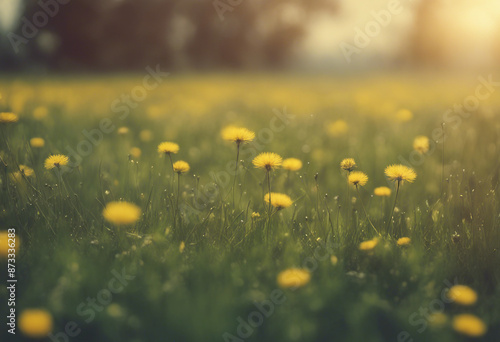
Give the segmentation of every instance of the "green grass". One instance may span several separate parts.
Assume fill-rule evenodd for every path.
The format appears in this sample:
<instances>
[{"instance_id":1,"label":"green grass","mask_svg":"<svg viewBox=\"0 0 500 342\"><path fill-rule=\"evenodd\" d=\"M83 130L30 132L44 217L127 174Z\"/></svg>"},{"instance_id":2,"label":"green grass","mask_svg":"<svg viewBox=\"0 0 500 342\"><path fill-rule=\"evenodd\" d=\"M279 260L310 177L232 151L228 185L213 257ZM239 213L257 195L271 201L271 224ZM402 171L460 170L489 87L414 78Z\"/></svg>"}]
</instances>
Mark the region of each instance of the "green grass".
<instances>
[{"instance_id":1,"label":"green grass","mask_svg":"<svg viewBox=\"0 0 500 342\"><path fill-rule=\"evenodd\" d=\"M335 79L327 77L291 76L206 75L169 77L122 119L110 107L114 99L141 84L141 77L23 79L2 81L0 111L16 111L21 121L1 127L0 229L15 227L21 242L17 257L17 314L32 306L47 309L54 318L54 333L63 332L67 323L74 321L82 331L70 341L224 341L225 332L238 337L239 316L246 322L258 303L280 297L271 314L242 341L399 341L466 341L451 328L451 318L458 313L474 313L489 326L483 341L495 341L500 335L500 247L498 182L499 178L500 123L495 114L500 107L495 94L468 118L447 123L443 158L443 143L438 141L420 163L412 163L418 179L401 187L393 222L388 224L396 189L384 177L384 167L410 159L414 136L431 134L442 125L444 111L474 92L474 81L457 86L452 81L381 76ZM272 191L287 193L295 203L272 216L268 239L266 205L263 200L267 185L264 170L255 169L250 162L257 153L269 151L303 160L304 166L299 172L272 171ZM98 129L102 118L109 118L114 126L80 163L58 178L56 172L45 170L42 163L48 155L67 152L86 139L81 130ZM230 124L240 124L256 132L256 140L241 149L235 208L231 199L236 146L222 141L219 130ZM135 225L116 228L101 217L105 203L115 200L131 201L141 207L143 215ZM187 161L192 169L181 177L180 211L177 207L177 176L172 180L169 160L158 155L156 148L161 141L176 141L181 149L174 159ZM278 290L277 273L291 267L310 268L311 281L302 288ZM478 291L478 302L469 308L443 301L443 290L456 282ZM341 159L352 156L370 181L357 192L347 187L346 176L338 167ZM86 303L107 288L115 270L134 277L106 304L90 308ZM361 206L361 200L382 238L372 253L359 250L359 244L376 236ZM16 182L8 177L22 164L32 167L37 175ZM348 133L334 136L328 133L328 123L340 119L348 122ZM442 327L430 326L427 313L443 311L449 319ZM394 194L387 199L372 196L374 187L391 186ZM399 108L410 108L415 116L405 123L394 119ZM47 143L41 150L29 147L29 138L41 136ZM49 115L39 121L31 115L37 106L46 106ZM295 116L283 125L272 110L284 110ZM411 237L411 246L398 247L395 240L403 236ZM140 132L145 129L152 131L151 141L140 140ZM129 155L131 146L143 150L139 159ZM120 136L115 128L127 126L130 132ZM2 284L1 303L7 303L7 291ZM330 260L331 254L339 259L335 266ZM1 304L2 316L6 316L6 304ZM251 213L260 212L260 218L252 219Z\"/></svg>"}]
</instances>

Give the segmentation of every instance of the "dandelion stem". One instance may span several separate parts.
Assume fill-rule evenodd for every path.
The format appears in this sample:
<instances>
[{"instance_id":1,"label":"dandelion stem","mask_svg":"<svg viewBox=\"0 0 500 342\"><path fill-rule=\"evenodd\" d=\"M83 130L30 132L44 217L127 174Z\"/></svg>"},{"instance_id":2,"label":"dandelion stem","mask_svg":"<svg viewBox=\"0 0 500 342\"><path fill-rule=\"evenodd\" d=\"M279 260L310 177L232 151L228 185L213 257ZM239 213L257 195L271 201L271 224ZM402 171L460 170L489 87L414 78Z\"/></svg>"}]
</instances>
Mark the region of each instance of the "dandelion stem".
<instances>
[{"instance_id":1,"label":"dandelion stem","mask_svg":"<svg viewBox=\"0 0 500 342\"><path fill-rule=\"evenodd\" d=\"M180 171L178 174L178 185L177 194L177 198L176 205L178 211L179 209L179 205L180 189Z\"/></svg>"},{"instance_id":2,"label":"dandelion stem","mask_svg":"<svg viewBox=\"0 0 500 342\"><path fill-rule=\"evenodd\" d=\"M240 147L240 143L238 142L236 142L237 146L237 152L235 170L233 182L232 196L233 198L233 209L235 209L235 191L236 181L238 169L239 153Z\"/></svg>"},{"instance_id":3,"label":"dandelion stem","mask_svg":"<svg viewBox=\"0 0 500 342\"><path fill-rule=\"evenodd\" d=\"M347 201L346 205L347 211L347 225L348 227L350 223L351 213L351 205L350 192L350 188L349 181L347 181ZM348 171L347 180L349 177L350 173L349 169Z\"/></svg>"},{"instance_id":4,"label":"dandelion stem","mask_svg":"<svg viewBox=\"0 0 500 342\"><path fill-rule=\"evenodd\" d=\"M268 220L267 237L268 242L269 240L270 229L271 223L271 193L270 174L270 170L267 170L268 191L269 196L268 211Z\"/></svg>"},{"instance_id":5,"label":"dandelion stem","mask_svg":"<svg viewBox=\"0 0 500 342\"><path fill-rule=\"evenodd\" d=\"M397 187L394 204L393 205L390 217L389 216L389 220L386 231L388 232L392 222L393 218L393 216L396 204L399 191L400 185L401 180L398 180L397 183Z\"/></svg>"},{"instance_id":6,"label":"dandelion stem","mask_svg":"<svg viewBox=\"0 0 500 342\"><path fill-rule=\"evenodd\" d=\"M364 212L366 217L368 220L370 224L375 231L380 237L381 235L377 230L370 219L365 208L364 204L359 191L358 185L356 183L356 190Z\"/></svg>"},{"instance_id":7,"label":"dandelion stem","mask_svg":"<svg viewBox=\"0 0 500 342\"><path fill-rule=\"evenodd\" d=\"M177 190L176 207L176 213L174 217L174 225L176 222L176 217L179 216L179 224L180 222L180 216L179 207L180 189L180 177L181 173L179 171L178 173L178 186Z\"/></svg>"},{"instance_id":8,"label":"dandelion stem","mask_svg":"<svg viewBox=\"0 0 500 342\"><path fill-rule=\"evenodd\" d=\"M171 187L171 192L172 194L174 190L173 189L173 184L175 176L174 171L173 161L171 155L171 153L168 153L169 158L171 163L172 172Z\"/></svg>"},{"instance_id":9,"label":"dandelion stem","mask_svg":"<svg viewBox=\"0 0 500 342\"><path fill-rule=\"evenodd\" d=\"M62 184L62 176L60 168L59 169L59 165L55 170L56 175L58 179L57 185L60 197L59 205L59 209L60 211L59 213L60 215L63 211L64 202L62 190L63 185Z\"/></svg>"}]
</instances>

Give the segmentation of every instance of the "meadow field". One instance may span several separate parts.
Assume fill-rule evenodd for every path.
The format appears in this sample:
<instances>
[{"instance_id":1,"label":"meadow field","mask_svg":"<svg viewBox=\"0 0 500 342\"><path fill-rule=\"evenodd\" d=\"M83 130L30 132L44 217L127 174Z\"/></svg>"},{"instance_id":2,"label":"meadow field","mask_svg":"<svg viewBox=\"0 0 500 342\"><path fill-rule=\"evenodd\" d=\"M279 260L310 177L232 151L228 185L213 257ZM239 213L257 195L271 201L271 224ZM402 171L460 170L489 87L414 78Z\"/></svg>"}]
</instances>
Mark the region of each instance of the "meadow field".
<instances>
[{"instance_id":1,"label":"meadow field","mask_svg":"<svg viewBox=\"0 0 500 342\"><path fill-rule=\"evenodd\" d=\"M0 82L0 187L1 297L2 341L399 341L498 341L500 337L500 200L497 190L500 179L500 98L495 77L487 74L464 79L411 74L334 75L236 74L179 75L155 74L149 69L144 75L98 76L4 77ZM8 332L11 310L15 308L16 336ZM7 275L16 281L13 303ZM271 188L270 203L264 201Z\"/></svg>"}]
</instances>

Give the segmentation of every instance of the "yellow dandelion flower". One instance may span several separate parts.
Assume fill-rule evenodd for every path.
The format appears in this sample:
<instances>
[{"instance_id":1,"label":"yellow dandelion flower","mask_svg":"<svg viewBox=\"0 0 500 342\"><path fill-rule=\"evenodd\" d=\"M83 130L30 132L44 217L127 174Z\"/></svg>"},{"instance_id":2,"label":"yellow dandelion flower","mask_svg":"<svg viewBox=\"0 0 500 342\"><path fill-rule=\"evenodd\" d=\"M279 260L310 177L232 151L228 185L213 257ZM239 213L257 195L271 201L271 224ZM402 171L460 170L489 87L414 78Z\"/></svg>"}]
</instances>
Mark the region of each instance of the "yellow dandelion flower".
<instances>
[{"instance_id":1,"label":"yellow dandelion flower","mask_svg":"<svg viewBox=\"0 0 500 342\"><path fill-rule=\"evenodd\" d=\"M336 120L328 125L327 129L329 134L334 137L336 137L345 134L348 130L348 125L346 121L342 120Z\"/></svg>"},{"instance_id":2,"label":"yellow dandelion flower","mask_svg":"<svg viewBox=\"0 0 500 342\"><path fill-rule=\"evenodd\" d=\"M33 148L39 148L44 147L45 143L45 140L43 138L37 137L35 137L30 139L30 146Z\"/></svg>"},{"instance_id":3,"label":"yellow dandelion flower","mask_svg":"<svg viewBox=\"0 0 500 342\"><path fill-rule=\"evenodd\" d=\"M296 158L286 158L288 159L284 159L282 163L282 167L286 170L292 171L296 171L301 169L303 165L302 161Z\"/></svg>"},{"instance_id":4,"label":"yellow dandelion flower","mask_svg":"<svg viewBox=\"0 0 500 342\"><path fill-rule=\"evenodd\" d=\"M132 147L130 151L130 155L135 158L139 158L141 156L142 152L140 148L136 147Z\"/></svg>"},{"instance_id":5,"label":"yellow dandelion flower","mask_svg":"<svg viewBox=\"0 0 500 342\"><path fill-rule=\"evenodd\" d=\"M355 186L359 186L357 185L363 186L367 183L368 179L368 177L365 173L358 171L354 171L349 174L348 179L349 184L351 184Z\"/></svg>"},{"instance_id":6,"label":"yellow dandelion flower","mask_svg":"<svg viewBox=\"0 0 500 342\"><path fill-rule=\"evenodd\" d=\"M425 136L418 136L414 139L413 146L414 150L421 154L428 152L430 143L429 140L429 138Z\"/></svg>"},{"instance_id":7,"label":"yellow dandelion flower","mask_svg":"<svg viewBox=\"0 0 500 342\"><path fill-rule=\"evenodd\" d=\"M173 171L179 174L188 172L190 169L190 167L188 163L184 161L176 161L173 165Z\"/></svg>"},{"instance_id":8,"label":"yellow dandelion flower","mask_svg":"<svg viewBox=\"0 0 500 342\"><path fill-rule=\"evenodd\" d=\"M376 196L385 197L383 196L387 197L391 195L391 189L387 187L383 186L384 187L378 187L374 189L374 193Z\"/></svg>"},{"instance_id":9,"label":"yellow dandelion flower","mask_svg":"<svg viewBox=\"0 0 500 342\"><path fill-rule=\"evenodd\" d=\"M361 250L366 251L370 251L374 249L377 245L378 244L378 240L379 239L375 238L374 239L366 241L360 243L359 248Z\"/></svg>"},{"instance_id":10,"label":"yellow dandelion flower","mask_svg":"<svg viewBox=\"0 0 500 342\"><path fill-rule=\"evenodd\" d=\"M106 206L102 213L104 218L109 222L115 225L127 225L132 224L138 221L140 217L141 213L141 209L136 205L132 203L126 202L116 202L109 202Z\"/></svg>"},{"instance_id":11,"label":"yellow dandelion flower","mask_svg":"<svg viewBox=\"0 0 500 342\"><path fill-rule=\"evenodd\" d=\"M31 168L27 166L23 165L20 164L19 167L20 172L24 174L27 177L33 176L34 174L34 170Z\"/></svg>"},{"instance_id":12,"label":"yellow dandelion flower","mask_svg":"<svg viewBox=\"0 0 500 342\"><path fill-rule=\"evenodd\" d=\"M253 212L251 215L251 216L253 219L261 217L259 216L261 215L257 212Z\"/></svg>"},{"instance_id":13,"label":"yellow dandelion flower","mask_svg":"<svg viewBox=\"0 0 500 342\"><path fill-rule=\"evenodd\" d=\"M293 203L289 196L279 193L275 193L271 192L271 205L279 210L290 207ZM264 196L264 201L269 204L269 193Z\"/></svg>"},{"instance_id":14,"label":"yellow dandelion flower","mask_svg":"<svg viewBox=\"0 0 500 342\"><path fill-rule=\"evenodd\" d=\"M182 253L184 252L185 246L185 242L183 241L181 241L179 248L179 252Z\"/></svg>"},{"instance_id":15,"label":"yellow dandelion flower","mask_svg":"<svg viewBox=\"0 0 500 342\"><path fill-rule=\"evenodd\" d=\"M447 293L447 297L454 301L455 303L466 306L472 305L476 303L477 299L477 293L471 288L467 286L463 285L453 285Z\"/></svg>"},{"instance_id":16,"label":"yellow dandelion flower","mask_svg":"<svg viewBox=\"0 0 500 342\"><path fill-rule=\"evenodd\" d=\"M129 132L129 128L124 126L120 127L119 127L117 131L118 134L123 135L127 134Z\"/></svg>"},{"instance_id":17,"label":"yellow dandelion flower","mask_svg":"<svg viewBox=\"0 0 500 342\"><path fill-rule=\"evenodd\" d=\"M479 337L485 334L487 330L486 324L479 318L473 315L469 314L461 314L454 317L452 325L454 330L459 333L471 337Z\"/></svg>"},{"instance_id":18,"label":"yellow dandelion flower","mask_svg":"<svg viewBox=\"0 0 500 342\"><path fill-rule=\"evenodd\" d=\"M341 161L340 166L342 169L350 172L353 171L356 166L355 160L352 158L346 158Z\"/></svg>"},{"instance_id":19,"label":"yellow dandelion flower","mask_svg":"<svg viewBox=\"0 0 500 342\"><path fill-rule=\"evenodd\" d=\"M297 288L302 287L309 283L311 278L311 274L307 269L297 268L289 268L279 273L277 277L277 282L280 287L285 288Z\"/></svg>"},{"instance_id":20,"label":"yellow dandelion flower","mask_svg":"<svg viewBox=\"0 0 500 342\"><path fill-rule=\"evenodd\" d=\"M44 165L47 170L49 170L55 168L59 168L68 164L69 160L70 159L66 156L61 154L55 154L57 155L52 155L48 157L45 161Z\"/></svg>"},{"instance_id":21,"label":"yellow dandelion flower","mask_svg":"<svg viewBox=\"0 0 500 342\"><path fill-rule=\"evenodd\" d=\"M47 310L41 309L27 309L22 311L19 317L19 330L26 336L32 338L37 338L41 339L47 336L52 332L53 326L53 319L51 314Z\"/></svg>"},{"instance_id":22,"label":"yellow dandelion flower","mask_svg":"<svg viewBox=\"0 0 500 342\"><path fill-rule=\"evenodd\" d=\"M270 152L263 152L265 153L261 153L253 159L252 164L257 168L265 169L269 171L276 169L282 164L282 158L278 154Z\"/></svg>"},{"instance_id":23,"label":"yellow dandelion flower","mask_svg":"<svg viewBox=\"0 0 500 342\"><path fill-rule=\"evenodd\" d=\"M255 133L254 132L242 127L229 126L225 128L224 128L221 133L223 139L227 141L230 141L235 142L238 144L244 143L252 141L255 137Z\"/></svg>"},{"instance_id":24,"label":"yellow dandelion flower","mask_svg":"<svg viewBox=\"0 0 500 342\"><path fill-rule=\"evenodd\" d=\"M403 165L398 164L400 165L391 165L385 168L385 175L392 181L397 181L399 182L406 181L410 183L414 182L417 176L414 170L413 169Z\"/></svg>"},{"instance_id":25,"label":"yellow dandelion flower","mask_svg":"<svg viewBox=\"0 0 500 342\"><path fill-rule=\"evenodd\" d=\"M402 237L397 240L397 244L398 246L402 246L409 245L411 243L411 239L408 237Z\"/></svg>"},{"instance_id":26,"label":"yellow dandelion flower","mask_svg":"<svg viewBox=\"0 0 500 342\"><path fill-rule=\"evenodd\" d=\"M45 118L48 114L48 110L46 107L40 106L38 107L36 107L33 112L33 117L37 120L41 120Z\"/></svg>"},{"instance_id":27,"label":"yellow dandelion flower","mask_svg":"<svg viewBox=\"0 0 500 342\"><path fill-rule=\"evenodd\" d=\"M175 143L171 142L163 142L158 145L158 152L168 154L172 153L174 154L178 153L179 149L179 145Z\"/></svg>"},{"instance_id":28,"label":"yellow dandelion flower","mask_svg":"<svg viewBox=\"0 0 500 342\"><path fill-rule=\"evenodd\" d=\"M20 243L19 237L16 235L14 237L15 241L10 241L8 240L13 238L11 234L9 238L9 234L7 230L2 230L4 231L0 231L0 259L7 259L9 254L9 249L14 249L16 253L17 253L19 249ZM12 234L14 233L9 233Z\"/></svg>"},{"instance_id":29,"label":"yellow dandelion flower","mask_svg":"<svg viewBox=\"0 0 500 342\"><path fill-rule=\"evenodd\" d=\"M401 122L405 122L409 121L413 118L413 114L410 110L406 109L402 109L396 112L396 120L397 120Z\"/></svg>"},{"instance_id":30,"label":"yellow dandelion flower","mask_svg":"<svg viewBox=\"0 0 500 342\"><path fill-rule=\"evenodd\" d=\"M14 123L18 121L19 119L18 115L10 112L3 112L1 113L0 114L0 124L4 123L6 124L10 123Z\"/></svg>"},{"instance_id":31,"label":"yellow dandelion flower","mask_svg":"<svg viewBox=\"0 0 500 342\"><path fill-rule=\"evenodd\" d=\"M153 134L151 130L145 129L140 131L139 136L140 140L144 142L148 142L152 140L153 136Z\"/></svg>"}]
</instances>

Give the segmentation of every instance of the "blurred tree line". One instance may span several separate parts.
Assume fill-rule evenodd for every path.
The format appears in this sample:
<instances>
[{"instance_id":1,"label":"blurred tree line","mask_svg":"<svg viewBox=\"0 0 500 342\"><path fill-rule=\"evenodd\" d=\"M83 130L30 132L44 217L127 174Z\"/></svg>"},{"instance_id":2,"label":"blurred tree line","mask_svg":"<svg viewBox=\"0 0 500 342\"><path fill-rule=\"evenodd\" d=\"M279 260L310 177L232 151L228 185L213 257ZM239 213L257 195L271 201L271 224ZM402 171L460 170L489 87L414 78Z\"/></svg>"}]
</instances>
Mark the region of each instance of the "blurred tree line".
<instances>
[{"instance_id":1,"label":"blurred tree line","mask_svg":"<svg viewBox=\"0 0 500 342\"><path fill-rule=\"evenodd\" d=\"M55 69L131 70L158 64L171 68L244 68L278 66L285 64L296 45L306 32L306 25L312 14L319 11L336 13L338 7L337 0L63 0L56 12L40 30L37 36L25 44L18 44L23 48L21 54L4 56L3 65L26 64L36 61ZM24 16L31 22L37 12L43 11L38 1L24 0ZM21 22L14 33L23 38L23 26ZM1 48L12 50L11 43ZM58 0L40 0L46 4Z\"/></svg>"}]
</instances>

